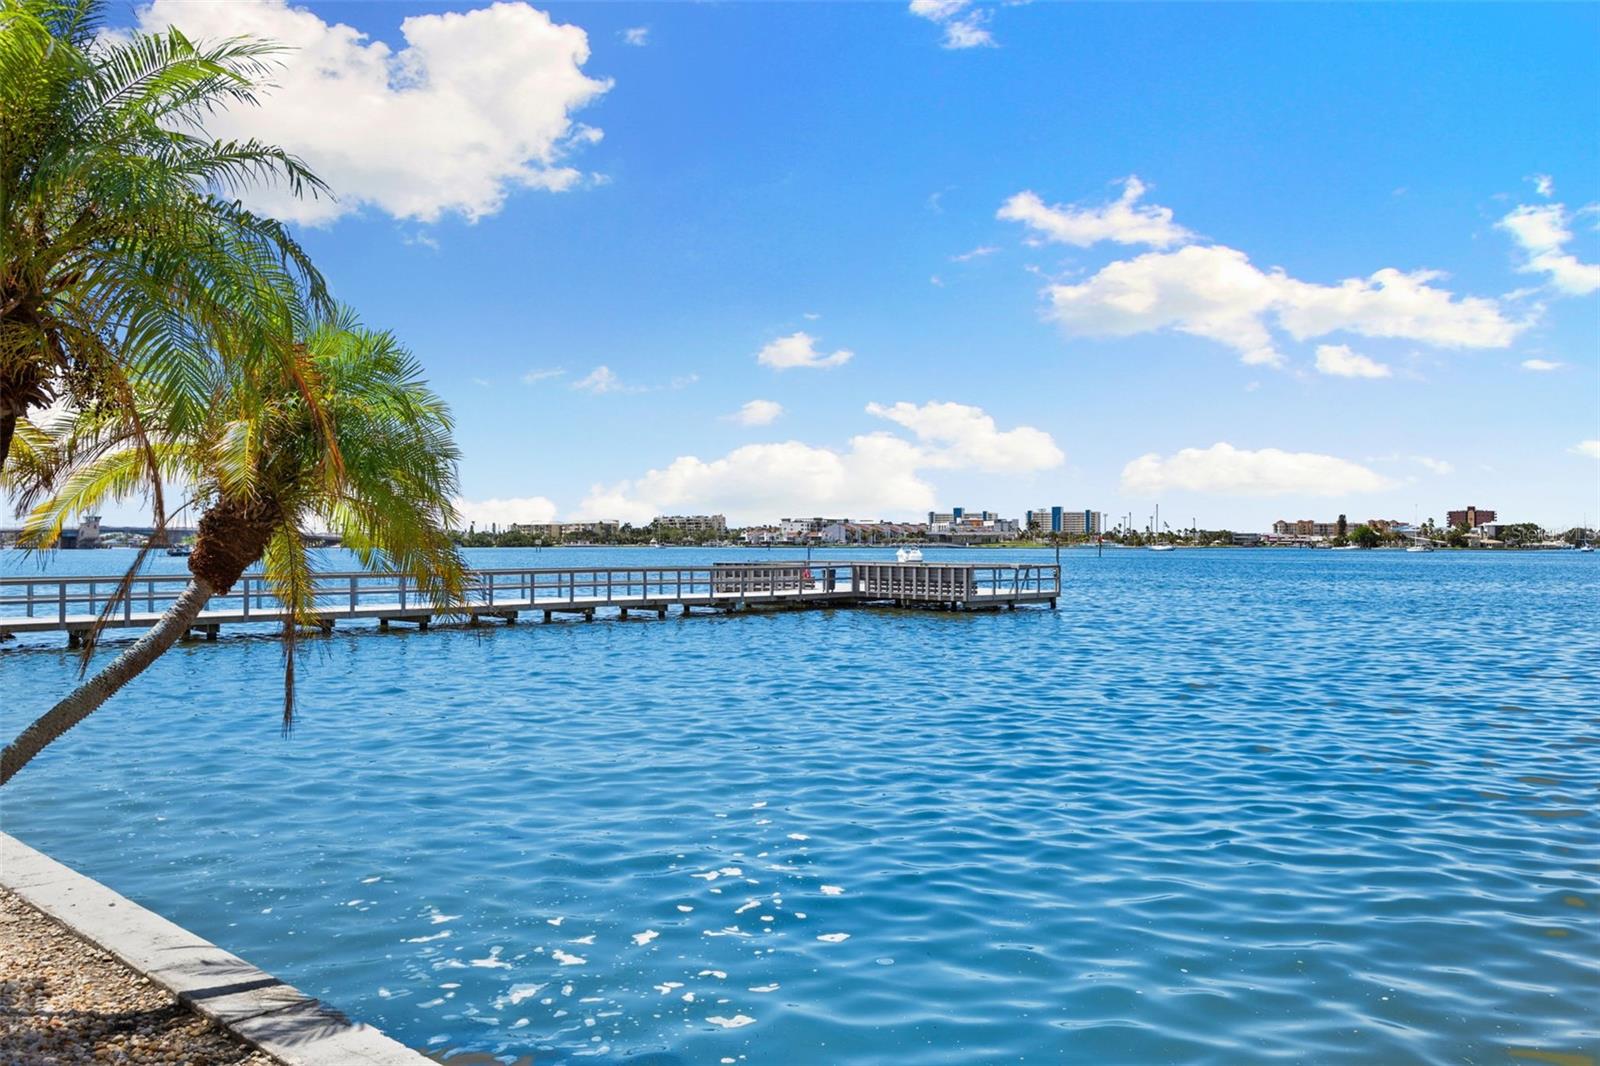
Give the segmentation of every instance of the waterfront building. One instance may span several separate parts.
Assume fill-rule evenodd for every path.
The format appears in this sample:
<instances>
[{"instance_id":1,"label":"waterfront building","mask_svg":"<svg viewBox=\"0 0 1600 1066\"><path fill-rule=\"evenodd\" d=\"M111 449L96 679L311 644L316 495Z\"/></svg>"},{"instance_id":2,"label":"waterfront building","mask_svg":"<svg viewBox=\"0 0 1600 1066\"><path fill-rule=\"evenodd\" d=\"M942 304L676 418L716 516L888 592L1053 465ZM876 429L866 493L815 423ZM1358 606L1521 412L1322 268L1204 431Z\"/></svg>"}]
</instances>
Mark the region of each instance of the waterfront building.
<instances>
[{"instance_id":1,"label":"waterfront building","mask_svg":"<svg viewBox=\"0 0 1600 1066\"><path fill-rule=\"evenodd\" d=\"M591 536L605 534L614 534L620 530L621 521L611 520L568 523L522 523L514 524L509 527L511 531L527 533L558 541L571 536Z\"/></svg>"},{"instance_id":2,"label":"waterfront building","mask_svg":"<svg viewBox=\"0 0 1600 1066\"><path fill-rule=\"evenodd\" d=\"M1341 531L1341 524L1345 525L1344 532L1348 533L1349 525L1342 514L1337 520L1330 522L1323 522L1310 519L1303 519L1292 521L1279 519L1273 526L1274 536L1322 539L1338 536Z\"/></svg>"},{"instance_id":3,"label":"waterfront building","mask_svg":"<svg viewBox=\"0 0 1600 1066\"><path fill-rule=\"evenodd\" d=\"M86 513L81 515L76 530L63 530L60 543L61 549L91 549L101 547L101 516Z\"/></svg>"},{"instance_id":4,"label":"waterfront building","mask_svg":"<svg viewBox=\"0 0 1600 1066\"><path fill-rule=\"evenodd\" d=\"M699 535L722 536L727 533L726 516L719 514L714 515L674 515L657 517L651 524L653 528L677 530L692 536Z\"/></svg>"},{"instance_id":5,"label":"waterfront building","mask_svg":"<svg viewBox=\"0 0 1600 1066\"><path fill-rule=\"evenodd\" d=\"M987 540L1003 540L1015 538L1021 532L1021 523L1015 519L1004 519L994 512L984 511L973 513L961 508L954 508L948 513L930 512L927 533L931 539L946 540L957 542L979 542Z\"/></svg>"},{"instance_id":6,"label":"waterfront building","mask_svg":"<svg viewBox=\"0 0 1600 1066\"><path fill-rule=\"evenodd\" d=\"M839 522L830 524L819 531L818 537L824 544L867 544L900 541L925 537L928 532L928 526L921 523L899 523L879 520L868 522Z\"/></svg>"},{"instance_id":7,"label":"waterfront building","mask_svg":"<svg viewBox=\"0 0 1600 1066\"><path fill-rule=\"evenodd\" d=\"M1447 528L1457 529L1461 528L1474 529L1486 523L1494 523L1497 517L1495 510L1478 508L1469 504L1465 509L1447 511Z\"/></svg>"},{"instance_id":8,"label":"waterfront building","mask_svg":"<svg viewBox=\"0 0 1600 1066\"><path fill-rule=\"evenodd\" d=\"M837 524L845 524L850 522L850 518L812 517L810 518L782 518L778 525L781 540L788 543L801 543L819 540L822 531L829 526Z\"/></svg>"},{"instance_id":9,"label":"waterfront building","mask_svg":"<svg viewBox=\"0 0 1600 1066\"><path fill-rule=\"evenodd\" d=\"M1090 510L1073 510L1058 506L1040 507L1025 513L1024 528L1031 532L1073 535L1095 535L1105 532L1104 513Z\"/></svg>"}]
</instances>

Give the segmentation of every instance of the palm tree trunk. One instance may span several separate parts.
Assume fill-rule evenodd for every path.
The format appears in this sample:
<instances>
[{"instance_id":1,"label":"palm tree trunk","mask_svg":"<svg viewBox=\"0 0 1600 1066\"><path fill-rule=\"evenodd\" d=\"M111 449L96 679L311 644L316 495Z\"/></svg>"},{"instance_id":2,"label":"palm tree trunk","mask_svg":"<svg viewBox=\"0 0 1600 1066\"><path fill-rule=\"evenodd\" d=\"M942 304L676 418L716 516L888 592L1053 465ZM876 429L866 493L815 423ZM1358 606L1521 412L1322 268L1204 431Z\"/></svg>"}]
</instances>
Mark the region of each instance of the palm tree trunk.
<instances>
[{"instance_id":1,"label":"palm tree trunk","mask_svg":"<svg viewBox=\"0 0 1600 1066\"><path fill-rule=\"evenodd\" d=\"M109 664L32 724L0 753L0 785L4 785L43 749L92 713L129 681L145 669L187 632L213 594L213 586L197 574L156 624Z\"/></svg>"},{"instance_id":2,"label":"palm tree trunk","mask_svg":"<svg viewBox=\"0 0 1600 1066\"><path fill-rule=\"evenodd\" d=\"M8 412L0 415L0 473L3 473L18 420L18 415Z\"/></svg>"}]
</instances>

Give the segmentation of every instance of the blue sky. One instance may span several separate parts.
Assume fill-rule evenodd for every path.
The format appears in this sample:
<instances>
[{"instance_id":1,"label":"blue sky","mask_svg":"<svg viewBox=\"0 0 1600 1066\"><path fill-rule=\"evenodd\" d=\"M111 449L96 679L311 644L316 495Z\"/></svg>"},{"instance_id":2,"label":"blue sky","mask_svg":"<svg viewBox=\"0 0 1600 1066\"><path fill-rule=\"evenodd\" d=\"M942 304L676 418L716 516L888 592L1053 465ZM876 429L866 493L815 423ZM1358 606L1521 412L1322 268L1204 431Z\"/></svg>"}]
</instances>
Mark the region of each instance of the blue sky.
<instances>
[{"instance_id":1,"label":"blue sky","mask_svg":"<svg viewBox=\"0 0 1600 1066\"><path fill-rule=\"evenodd\" d=\"M458 415L465 511L482 522L722 511L740 523L801 513L900 518L950 503L1015 515L1038 503L1146 515L1158 501L1171 523L1260 530L1277 517L1428 517L1470 503L1553 525L1600 520L1600 6L1439 6L919 4L685 4L159 3L121 15L149 26L175 21L196 36L252 30L292 42L277 91L256 111L219 118L221 131L258 133L300 153L336 187L339 205L288 205L266 192L252 202L305 219L298 230L340 297L411 346Z\"/></svg>"}]
</instances>

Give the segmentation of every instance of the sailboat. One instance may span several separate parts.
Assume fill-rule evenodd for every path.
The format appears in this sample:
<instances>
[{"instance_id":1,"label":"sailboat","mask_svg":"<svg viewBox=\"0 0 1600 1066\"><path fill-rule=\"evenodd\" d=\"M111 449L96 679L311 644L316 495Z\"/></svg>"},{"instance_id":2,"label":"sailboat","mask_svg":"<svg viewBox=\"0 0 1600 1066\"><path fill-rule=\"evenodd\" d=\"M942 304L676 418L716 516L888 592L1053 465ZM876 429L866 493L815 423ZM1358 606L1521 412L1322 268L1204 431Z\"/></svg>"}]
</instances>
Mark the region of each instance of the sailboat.
<instances>
[{"instance_id":1,"label":"sailboat","mask_svg":"<svg viewBox=\"0 0 1600 1066\"><path fill-rule=\"evenodd\" d=\"M1169 552L1175 550L1175 546L1169 543L1153 543L1148 546L1150 551L1165 552ZM1160 532L1159 504L1156 504L1153 530L1153 536L1159 536Z\"/></svg>"}]
</instances>

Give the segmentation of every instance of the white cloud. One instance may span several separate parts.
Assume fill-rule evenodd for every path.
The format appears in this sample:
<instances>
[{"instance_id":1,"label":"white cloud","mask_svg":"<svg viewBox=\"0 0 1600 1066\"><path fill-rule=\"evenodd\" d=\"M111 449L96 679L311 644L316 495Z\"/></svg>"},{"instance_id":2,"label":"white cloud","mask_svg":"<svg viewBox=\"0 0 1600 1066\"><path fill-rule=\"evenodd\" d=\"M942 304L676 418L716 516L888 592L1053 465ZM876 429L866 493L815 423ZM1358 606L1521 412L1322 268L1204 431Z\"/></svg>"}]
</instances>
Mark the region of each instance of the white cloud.
<instances>
[{"instance_id":1,"label":"white cloud","mask_svg":"<svg viewBox=\"0 0 1600 1066\"><path fill-rule=\"evenodd\" d=\"M1121 490L1132 495L1149 496L1172 490L1246 496L1308 495L1329 496L1380 491L1392 486L1392 482L1365 466L1329 455L1288 452L1277 449L1243 450L1221 442L1206 449L1186 448L1166 458L1152 452L1127 463L1121 474Z\"/></svg>"},{"instance_id":2,"label":"white cloud","mask_svg":"<svg viewBox=\"0 0 1600 1066\"><path fill-rule=\"evenodd\" d=\"M981 409L956 404L871 406L868 410L912 429L916 442L887 432L858 435L843 450L794 441L747 445L711 461L685 455L638 478L593 488L579 508L580 517L645 521L657 514L684 510L722 512L738 525L788 515L828 514L849 517L912 516L933 508L938 494L923 474L931 470L979 469L1016 474L1060 463L1063 458L1048 436L1027 427L1001 432Z\"/></svg>"},{"instance_id":3,"label":"white cloud","mask_svg":"<svg viewBox=\"0 0 1600 1066\"><path fill-rule=\"evenodd\" d=\"M845 451L794 442L746 445L710 462L686 455L637 479L610 486L596 486L579 506L579 517L646 521L658 514L686 510L726 513L737 525L792 514L831 514L850 517L916 513L933 507L935 489L918 475L924 459L916 445L887 433L856 436Z\"/></svg>"},{"instance_id":4,"label":"white cloud","mask_svg":"<svg viewBox=\"0 0 1600 1066\"><path fill-rule=\"evenodd\" d=\"M1018 192L1001 206L996 217L1002 220L1020 222L1049 241L1085 247L1104 241L1161 248L1186 242L1193 234L1172 221L1173 212L1165 207L1137 204L1147 188L1135 175L1125 179L1121 196L1111 203L1090 207L1045 204L1033 191Z\"/></svg>"},{"instance_id":5,"label":"white cloud","mask_svg":"<svg viewBox=\"0 0 1600 1066\"><path fill-rule=\"evenodd\" d=\"M644 47L648 44L649 26L640 26L625 29L622 33L622 39L625 44L636 47Z\"/></svg>"},{"instance_id":6,"label":"white cloud","mask_svg":"<svg viewBox=\"0 0 1600 1066\"><path fill-rule=\"evenodd\" d=\"M1432 473L1439 475L1448 475L1454 472L1453 464L1447 461L1425 456L1412 456L1414 461Z\"/></svg>"},{"instance_id":7,"label":"white cloud","mask_svg":"<svg viewBox=\"0 0 1600 1066\"><path fill-rule=\"evenodd\" d=\"M1096 336L1126 336L1171 328L1235 347L1246 364L1278 365L1282 360L1262 319L1277 299L1273 279L1254 268L1242 252L1222 247L1189 246L1172 253L1148 253L1130 260L1112 262L1086 281L1076 285L1056 284L1046 288L1056 322L1069 334Z\"/></svg>"},{"instance_id":8,"label":"white cloud","mask_svg":"<svg viewBox=\"0 0 1600 1066\"><path fill-rule=\"evenodd\" d=\"M1600 439L1583 440L1570 449L1574 454L1581 455L1600 460Z\"/></svg>"},{"instance_id":9,"label":"white cloud","mask_svg":"<svg viewBox=\"0 0 1600 1066\"><path fill-rule=\"evenodd\" d=\"M1431 284L1441 275L1427 270L1406 273L1390 268L1328 286L1300 281L1278 270L1266 273L1253 266L1243 252L1220 245L1193 245L1170 252L1153 252L1111 263L1081 284L1053 284L1046 289L1053 317L1069 335L1124 336L1170 329L1210 339L1234 348L1246 364L1280 365L1282 361L1268 328L1269 316L1295 339L1304 340L1343 331L1370 337L1409 339L1441 347L1505 347L1523 327L1505 318L1497 301L1476 297L1459 297Z\"/></svg>"},{"instance_id":10,"label":"white cloud","mask_svg":"<svg viewBox=\"0 0 1600 1066\"><path fill-rule=\"evenodd\" d=\"M995 246L979 246L965 253L950 256L951 262L966 262L991 255L1000 250Z\"/></svg>"},{"instance_id":11,"label":"white cloud","mask_svg":"<svg viewBox=\"0 0 1600 1066\"><path fill-rule=\"evenodd\" d=\"M1510 233L1525 254L1525 260L1518 268L1521 272L1546 274L1552 287L1565 294L1584 295L1600 289L1600 264L1584 263L1564 249L1573 236L1568 226L1569 220L1563 204L1519 205L1496 225Z\"/></svg>"},{"instance_id":12,"label":"white cloud","mask_svg":"<svg viewBox=\"0 0 1600 1066\"><path fill-rule=\"evenodd\" d=\"M553 379L564 375L566 371L560 368L540 368L530 370L522 375L521 379L524 384L532 385L547 380Z\"/></svg>"},{"instance_id":13,"label":"white cloud","mask_svg":"<svg viewBox=\"0 0 1600 1066\"><path fill-rule=\"evenodd\" d=\"M910 0L908 7L911 14L930 20L944 29L943 47L956 50L995 44L986 26L989 18L988 12L972 7L970 0Z\"/></svg>"},{"instance_id":14,"label":"white cloud","mask_svg":"<svg viewBox=\"0 0 1600 1066\"><path fill-rule=\"evenodd\" d=\"M454 503L463 523L472 523L483 528L496 524L502 527L520 523L546 523L555 521L557 508L553 501L541 496L516 498L493 498L475 502L458 496Z\"/></svg>"},{"instance_id":15,"label":"white cloud","mask_svg":"<svg viewBox=\"0 0 1600 1066\"><path fill-rule=\"evenodd\" d=\"M760 426L769 425L782 415L783 407L778 402L762 399L755 399L743 404L739 410L728 418L744 426Z\"/></svg>"},{"instance_id":16,"label":"white cloud","mask_svg":"<svg viewBox=\"0 0 1600 1066\"><path fill-rule=\"evenodd\" d=\"M157 32L175 24L193 39L216 40L248 33L287 45L274 89L260 94L260 107L238 106L210 117L207 131L221 138L256 137L300 155L331 187L338 200L296 200L276 187L245 191L248 205L281 218L312 224L326 223L368 205L396 217L431 222L450 212L474 220L498 212L508 194L516 188L567 189L579 183L582 174L563 162L574 148L600 139L600 131L573 122L572 114L611 88L609 81L587 77L581 69L591 52L583 29L558 23L525 2L502 2L464 12L414 15L400 23L405 45L398 49L280 0L241 0L211 4L159 0L137 11L140 28Z\"/></svg>"},{"instance_id":17,"label":"white cloud","mask_svg":"<svg viewBox=\"0 0 1600 1066\"><path fill-rule=\"evenodd\" d=\"M815 345L815 338L803 331L798 331L790 335L773 340L764 346L756 356L758 364L781 370L793 368L827 368L841 365L853 358L854 353L846 349L840 349L825 355L818 351Z\"/></svg>"},{"instance_id":18,"label":"white cloud","mask_svg":"<svg viewBox=\"0 0 1600 1066\"><path fill-rule=\"evenodd\" d=\"M1534 185L1538 195L1545 198L1550 198L1554 193L1554 186L1553 179L1550 175L1542 174L1536 174L1529 179Z\"/></svg>"},{"instance_id":19,"label":"white cloud","mask_svg":"<svg viewBox=\"0 0 1600 1066\"><path fill-rule=\"evenodd\" d=\"M607 366L601 365L594 368L588 375L572 384L571 388L596 394L604 394L636 390L624 385L615 373Z\"/></svg>"},{"instance_id":20,"label":"white cloud","mask_svg":"<svg viewBox=\"0 0 1600 1066\"><path fill-rule=\"evenodd\" d=\"M1361 378L1386 378L1392 376L1392 369L1387 365L1355 352L1346 345L1319 345L1316 350L1315 367L1321 373L1334 376Z\"/></svg>"},{"instance_id":21,"label":"white cloud","mask_svg":"<svg viewBox=\"0 0 1600 1066\"><path fill-rule=\"evenodd\" d=\"M1559 369L1565 364L1559 362L1533 358L1520 362L1523 369L1536 372L1547 372Z\"/></svg>"},{"instance_id":22,"label":"white cloud","mask_svg":"<svg viewBox=\"0 0 1600 1066\"><path fill-rule=\"evenodd\" d=\"M998 430L994 419L978 407L948 402L930 402L920 406L906 402L898 402L889 407L869 402L866 413L892 421L910 430L925 447L930 465L1002 473L1025 473L1059 466L1066 458L1049 433L1024 425L1008 431Z\"/></svg>"}]
</instances>

